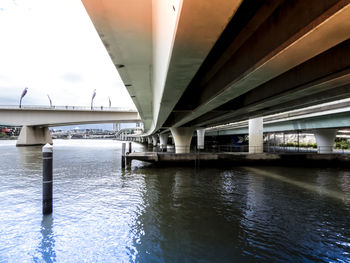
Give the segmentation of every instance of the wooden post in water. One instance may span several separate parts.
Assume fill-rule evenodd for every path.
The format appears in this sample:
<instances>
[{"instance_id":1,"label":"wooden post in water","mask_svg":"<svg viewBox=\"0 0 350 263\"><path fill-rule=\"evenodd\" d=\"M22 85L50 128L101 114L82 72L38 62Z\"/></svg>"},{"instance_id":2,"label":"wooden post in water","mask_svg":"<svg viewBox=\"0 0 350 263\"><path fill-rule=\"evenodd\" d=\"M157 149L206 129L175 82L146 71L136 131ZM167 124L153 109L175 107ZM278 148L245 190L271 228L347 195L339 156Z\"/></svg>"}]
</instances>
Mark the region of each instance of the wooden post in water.
<instances>
[{"instance_id":1,"label":"wooden post in water","mask_svg":"<svg viewBox=\"0 0 350 263\"><path fill-rule=\"evenodd\" d=\"M43 163L43 187L42 198L43 196L42 205L42 212L45 216L45 214L50 214L52 213L53 201L53 148L50 144L46 144L42 149Z\"/></svg>"},{"instance_id":2,"label":"wooden post in water","mask_svg":"<svg viewBox=\"0 0 350 263\"><path fill-rule=\"evenodd\" d=\"M125 162L126 148L126 143L122 143L122 152L121 163L121 167L124 168L125 168Z\"/></svg>"},{"instance_id":3,"label":"wooden post in water","mask_svg":"<svg viewBox=\"0 0 350 263\"><path fill-rule=\"evenodd\" d=\"M131 153L132 149L132 142L129 142L129 151L127 152Z\"/></svg>"},{"instance_id":4,"label":"wooden post in water","mask_svg":"<svg viewBox=\"0 0 350 263\"><path fill-rule=\"evenodd\" d=\"M126 158L126 164L127 168L130 168L131 167L131 163L132 159L131 157L127 155Z\"/></svg>"}]
</instances>

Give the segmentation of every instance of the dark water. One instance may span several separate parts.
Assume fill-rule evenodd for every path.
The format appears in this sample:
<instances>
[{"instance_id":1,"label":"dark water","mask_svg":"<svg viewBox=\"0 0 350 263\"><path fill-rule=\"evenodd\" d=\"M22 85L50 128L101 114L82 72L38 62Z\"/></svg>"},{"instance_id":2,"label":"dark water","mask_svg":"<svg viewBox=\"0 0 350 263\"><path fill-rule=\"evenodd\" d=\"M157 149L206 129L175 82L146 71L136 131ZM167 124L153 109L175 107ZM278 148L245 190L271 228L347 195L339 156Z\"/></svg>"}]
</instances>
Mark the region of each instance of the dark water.
<instances>
[{"instance_id":1,"label":"dark water","mask_svg":"<svg viewBox=\"0 0 350 263\"><path fill-rule=\"evenodd\" d=\"M253 168L239 167L230 169L152 168L135 162L130 170L120 171L120 143L113 141L100 141L78 140L58 141L54 141L54 212L52 216L41 217L41 149L37 147L15 148L14 142L0 141L1 162L0 169L0 262L350 262L350 170L338 169L313 169L264 167Z\"/></svg>"}]
</instances>

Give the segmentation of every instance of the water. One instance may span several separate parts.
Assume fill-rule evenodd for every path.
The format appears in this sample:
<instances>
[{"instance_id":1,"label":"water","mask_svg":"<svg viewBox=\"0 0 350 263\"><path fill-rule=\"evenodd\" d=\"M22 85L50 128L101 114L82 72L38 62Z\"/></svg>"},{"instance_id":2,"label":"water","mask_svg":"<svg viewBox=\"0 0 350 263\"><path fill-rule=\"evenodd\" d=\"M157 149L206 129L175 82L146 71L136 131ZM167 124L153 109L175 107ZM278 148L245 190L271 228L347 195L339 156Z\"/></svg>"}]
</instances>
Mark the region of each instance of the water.
<instances>
[{"instance_id":1,"label":"water","mask_svg":"<svg viewBox=\"0 0 350 263\"><path fill-rule=\"evenodd\" d=\"M350 169L314 169L263 167L254 168L240 167L230 169L156 168L135 161L131 169L120 171L120 143L115 141L73 140L55 140L54 145L54 212L52 216L41 217L41 147L16 148L13 141L0 141L1 164L0 169L0 262L350 262Z\"/></svg>"}]
</instances>

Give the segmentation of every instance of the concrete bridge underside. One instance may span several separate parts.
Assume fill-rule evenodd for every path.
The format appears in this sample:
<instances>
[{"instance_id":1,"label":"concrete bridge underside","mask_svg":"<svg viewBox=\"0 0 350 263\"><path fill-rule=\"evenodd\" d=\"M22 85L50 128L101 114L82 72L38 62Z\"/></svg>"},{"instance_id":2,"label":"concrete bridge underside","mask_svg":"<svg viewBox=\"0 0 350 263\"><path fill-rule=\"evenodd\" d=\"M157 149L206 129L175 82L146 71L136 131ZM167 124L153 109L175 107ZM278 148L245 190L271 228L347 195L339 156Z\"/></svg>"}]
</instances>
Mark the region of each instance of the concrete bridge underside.
<instances>
[{"instance_id":1,"label":"concrete bridge underside","mask_svg":"<svg viewBox=\"0 0 350 263\"><path fill-rule=\"evenodd\" d=\"M260 117L285 111L350 97L350 55L350 4L350 0L330 0L326 1L312 0L270 0L266 1L244 0L202 0L182 1L146 0L142 1L84 0L82 1L140 113L148 135L170 128L175 136L187 136L190 130Z\"/></svg>"}]
</instances>

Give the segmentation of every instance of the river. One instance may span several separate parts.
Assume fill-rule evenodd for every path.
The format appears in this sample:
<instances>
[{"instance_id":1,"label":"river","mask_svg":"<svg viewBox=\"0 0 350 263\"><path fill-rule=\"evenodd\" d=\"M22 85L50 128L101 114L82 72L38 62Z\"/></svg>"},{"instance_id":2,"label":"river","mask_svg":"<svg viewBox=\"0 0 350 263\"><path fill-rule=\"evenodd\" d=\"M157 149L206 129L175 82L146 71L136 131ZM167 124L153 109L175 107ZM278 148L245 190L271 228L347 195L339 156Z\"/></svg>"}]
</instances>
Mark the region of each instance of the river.
<instances>
[{"instance_id":1,"label":"river","mask_svg":"<svg viewBox=\"0 0 350 263\"><path fill-rule=\"evenodd\" d=\"M121 142L109 140L54 140L54 210L52 216L41 216L42 164L40 147L15 147L15 141L0 141L0 262L350 262L350 169L261 167L207 168L158 168L135 161L130 169L122 170L120 166ZM134 150L141 150L143 146L134 144Z\"/></svg>"}]
</instances>

